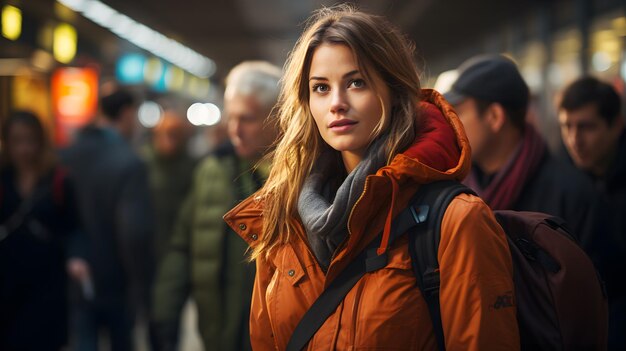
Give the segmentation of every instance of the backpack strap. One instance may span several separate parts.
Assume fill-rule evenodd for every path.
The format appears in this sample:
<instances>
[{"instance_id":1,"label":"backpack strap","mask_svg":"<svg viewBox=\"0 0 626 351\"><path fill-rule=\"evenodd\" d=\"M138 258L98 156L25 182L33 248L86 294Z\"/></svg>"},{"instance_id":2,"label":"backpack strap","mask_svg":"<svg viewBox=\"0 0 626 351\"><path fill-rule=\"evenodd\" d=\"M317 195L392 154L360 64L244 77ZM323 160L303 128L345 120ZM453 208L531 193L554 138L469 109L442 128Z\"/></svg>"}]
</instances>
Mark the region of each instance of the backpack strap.
<instances>
[{"instance_id":1,"label":"backpack strap","mask_svg":"<svg viewBox=\"0 0 626 351\"><path fill-rule=\"evenodd\" d=\"M380 245L382 237L382 232L345 268L339 274L320 295L304 315L294 330L287 345L286 351L297 351L302 350L317 331L337 308L351 289L366 273L375 271L387 266L387 254L377 255L377 249ZM419 223L425 221L427 217L427 210L417 214L413 207L408 207L398 214L392 225L389 241L390 245L397 238L410 230Z\"/></svg>"},{"instance_id":2,"label":"backpack strap","mask_svg":"<svg viewBox=\"0 0 626 351\"><path fill-rule=\"evenodd\" d=\"M409 233L409 251L417 284L427 304L432 322L439 351L445 350L445 343L441 318L439 294L440 282L438 255L438 249L441 235L441 225L443 217L449 204L457 195L465 193L476 195L473 191L457 181L439 181L422 186L409 207L414 213L427 212L426 224L417 226L417 230ZM411 219L416 223L416 219Z\"/></svg>"}]
</instances>

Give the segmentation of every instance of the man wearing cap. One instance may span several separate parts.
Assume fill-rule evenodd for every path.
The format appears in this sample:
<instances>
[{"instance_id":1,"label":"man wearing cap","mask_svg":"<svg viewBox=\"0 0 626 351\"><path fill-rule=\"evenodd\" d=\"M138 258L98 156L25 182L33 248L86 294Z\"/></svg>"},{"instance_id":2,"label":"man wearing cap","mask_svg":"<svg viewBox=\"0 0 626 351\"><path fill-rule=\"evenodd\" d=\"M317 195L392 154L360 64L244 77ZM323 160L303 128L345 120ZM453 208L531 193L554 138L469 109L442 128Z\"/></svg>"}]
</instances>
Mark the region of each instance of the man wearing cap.
<instances>
[{"instance_id":1,"label":"man wearing cap","mask_svg":"<svg viewBox=\"0 0 626 351\"><path fill-rule=\"evenodd\" d=\"M514 210L543 212L565 219L573 234L580 238L591 234L591 211L594 195L591 183L572 167L555 159L548 150L545 140L525 118L529 101L529 89L512 60L500 55L484 55L469 59L458 68L459 76L445 96L455 108L465 128L472 150L473 168L464 183L478 193L493 210Z\"/></svg>"}]
</instances>

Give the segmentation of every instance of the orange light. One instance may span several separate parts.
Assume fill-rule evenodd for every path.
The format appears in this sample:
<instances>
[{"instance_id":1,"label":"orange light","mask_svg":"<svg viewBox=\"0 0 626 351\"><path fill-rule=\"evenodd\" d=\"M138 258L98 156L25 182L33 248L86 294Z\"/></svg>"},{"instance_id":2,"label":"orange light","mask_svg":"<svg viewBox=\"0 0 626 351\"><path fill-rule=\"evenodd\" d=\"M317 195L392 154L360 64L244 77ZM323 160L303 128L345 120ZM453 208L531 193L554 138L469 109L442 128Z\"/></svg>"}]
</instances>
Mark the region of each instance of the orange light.
<instances>
[{"instance_id":1,"label":"orange light","mask_svg":"<svg viewBox=\"0 0 626 351\"><path fill-rule=\"evenodd\" d=\"M98 83L98 74L95 69L87 68L60 68L55 71L52 78L52 101L55 118L57 125L57 142L64 145L68 140L68 136L75 130L85 125L95 116L97 109Z\"/></svg>"}]
</instances>

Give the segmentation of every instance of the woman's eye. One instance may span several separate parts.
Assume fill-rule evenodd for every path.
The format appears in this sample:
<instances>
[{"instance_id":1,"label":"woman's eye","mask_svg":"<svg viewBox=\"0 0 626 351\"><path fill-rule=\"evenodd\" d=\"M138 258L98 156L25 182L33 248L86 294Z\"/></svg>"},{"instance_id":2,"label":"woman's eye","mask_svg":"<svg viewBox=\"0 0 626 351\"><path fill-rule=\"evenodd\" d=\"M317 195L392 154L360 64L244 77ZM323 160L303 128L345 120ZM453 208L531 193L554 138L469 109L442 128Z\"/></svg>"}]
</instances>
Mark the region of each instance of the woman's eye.
<instances>
[{"instance_id":1,"label":"woman's eye","mask_svg":"<svg viewBox=\"0 0 626 351\"><path fill-rule=\"evenodd\" d=\"M329 89L327 85L323 84L317 84L312 87L312 91L315 92L320 93L324 93L328 91Z\"/></svg>"},{"instance_id":2,"label":"woman's eye","mask_svg":"<svg viewBox=\"0 0 626 351\"><path fill-rule=\"evenodd\" d=\"M362 79L355 79L350 82L350 86L356 88L361 88L365 86L365 81Z\"/></svg>"}]
</instances>

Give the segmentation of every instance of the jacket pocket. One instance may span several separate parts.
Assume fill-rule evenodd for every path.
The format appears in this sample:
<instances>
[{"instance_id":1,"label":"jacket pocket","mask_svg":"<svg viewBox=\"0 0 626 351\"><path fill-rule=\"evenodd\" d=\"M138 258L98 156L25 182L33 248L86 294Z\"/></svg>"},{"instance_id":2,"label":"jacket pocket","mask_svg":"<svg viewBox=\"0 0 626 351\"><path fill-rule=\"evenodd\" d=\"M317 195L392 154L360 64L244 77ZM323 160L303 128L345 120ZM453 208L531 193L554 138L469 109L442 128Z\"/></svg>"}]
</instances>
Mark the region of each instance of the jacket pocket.
<instances>
[{"instance_id":1,"label":"jacket pocket","mask_svg":"<svg viewBox=\"0 0 626 351\"><path fill-rule=\"evenodd\" d=\"M306 273L305 268L300 261L297 256L292 245L290 244L285 244L277 253L277 258L276 265L278 274L280 274L281 278L285 279L287 283L293 286L297 285L302 280L306 277Z\"/></svg>"},{"instance_id":2,"label":"jacket pocket","mask_svg":"<svg viewBox=\"0 0 626 351\"><path fill-rule=\"evenodd\" d=\"M299 259L291 244L285 244L276 250L272 260L276 269L266 292L266 301L271 322L275 327L274 329L277 345L286 345L295 327L309 307L314 301L311 279L306 268Z\"/></svg>"}]
</instances>

